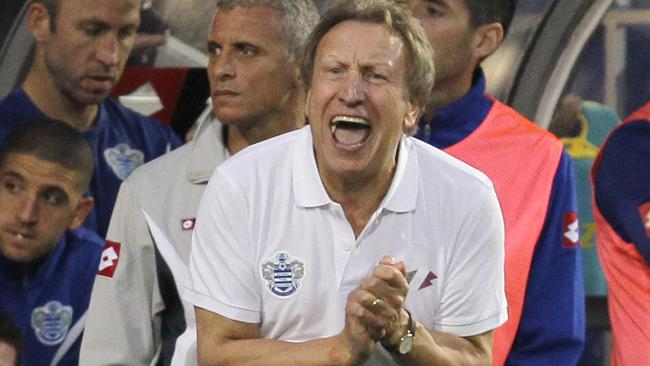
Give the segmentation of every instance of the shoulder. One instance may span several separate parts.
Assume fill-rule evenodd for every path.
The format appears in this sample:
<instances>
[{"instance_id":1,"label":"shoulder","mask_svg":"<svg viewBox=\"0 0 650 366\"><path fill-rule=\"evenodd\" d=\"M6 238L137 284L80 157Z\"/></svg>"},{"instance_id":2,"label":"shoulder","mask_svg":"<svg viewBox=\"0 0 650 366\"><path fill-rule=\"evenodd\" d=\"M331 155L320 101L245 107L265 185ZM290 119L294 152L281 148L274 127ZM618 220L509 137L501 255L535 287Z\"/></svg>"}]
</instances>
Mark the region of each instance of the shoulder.
<instances>
[{"instance_id":1,"label":"shoulder","mask_svg":"<svg viewBox=\"0 0 650 366\"><path fill-rule=\"evenodd\" d=\"M450 187L469 188L465 186L471 186L478 187L482 186L491 188L493 185L489 177L481 171L475 168L455 157L433 146L414 138L408 138L416 154L421 174L427 186L426 181L432 181L444 183Z\"/></svg>"},{"instance_id":2,"label":"shoulder","mask_svg":"<svg viewBox=\"0 0 650 366\"><path fill-rule=\"evenodd\" d=\"M73 231L68 231L65 236L66 246L65 262L77 269L78 271L94 273L97 269L97 263L99 262L104 245L104 241L95 231L82 227Z\"/></svg>"},{"instance_id":3,"label":"shoulder","mask_svg":"<svg viewBox=\"0 0 650 366\"><path fill-rule=\"evenodd\" d=\"M301 129L280 135L247 147L239 152L219 166L218 170L228 173L246 172L251 173L258 169L268 170L278 166L287 161L290 161L291 152L295 147L298 141L309 139L309 125Z\"/></svg>"},{"instance_id":4,"label":"shoulder","mask_svg":"<svg viewBox=\"0 0 650 366\"><path fill-rule=\"evenodd\" d=\"M633 169L634 166L643 167L648 165L647 159L650 154L650 124L650 120L638 119L632 119L622 124L611 132L605 143L601 149L601 156L595 166L597 170L601 164L607 166L608 170L611 169L617 171L625 170L626 166ZM624 161L626 164L619 164Z\"/></svg>"},{"instance_id":5,"label":"shoulder","mask_svg":"<svg viewBox=\"0 0 650 366\"><path fill-rule=\"evenodd\" d=\"M117 101L111 98L106 98L102 103L102 104L108 115L112 123L120 123L128 125L128 127L142 129L147 131L147 133L161 133L170 134L174 132L167 126L157 120L139 113L123 105Z\"/></svg>"},{"instance_id":6,"label":"shoulder","mask_svg":"<svg viewBox=\"0 0 650 366\"><path fill-rule=\"evenodd\" d=\"M562 149L562 143L556 136L530 120L511 107L495 99L493 107L487 118L492 118L497 122L496 126L500 126L504 129L504 133L513 132L518 135L510 137L518 137L522 136L531 138L531 142L538 144L543 144L558 149Z\"/></svg>"},{"instance_id":7,"label":"shoulder","mask_svg":"<svg viewBox=\"0 0 650 366\"><path fill-rule=\"evenodd\" d=\"M135 169L127 178L124 183L131 186L139 186L143 184L149 186L153 183L162 184L169 179L171 171L175 175L185 175L184 169L186 160L189 159L191 152L191 147L188 143L161 156Z\"/></svg>"}]
</instances>

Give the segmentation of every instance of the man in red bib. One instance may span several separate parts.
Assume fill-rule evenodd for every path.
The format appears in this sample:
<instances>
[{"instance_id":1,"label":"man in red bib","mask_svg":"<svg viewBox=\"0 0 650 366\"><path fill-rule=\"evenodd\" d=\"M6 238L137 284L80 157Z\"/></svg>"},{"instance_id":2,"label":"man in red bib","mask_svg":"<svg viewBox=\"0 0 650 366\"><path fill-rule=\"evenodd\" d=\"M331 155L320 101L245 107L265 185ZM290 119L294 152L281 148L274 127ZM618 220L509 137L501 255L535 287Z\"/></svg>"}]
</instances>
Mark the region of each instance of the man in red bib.
<instances>
[{"instance_id":1,"label":"man in red bib","mask_svg":"<svg viewBox=\"0 0 650 366\"><path fill-rule=\"evenodd\" d=\"M516 0L404 0L421 22L433 47L436 78L428 111L433 116L420 119L417 137L455 156L486 173L494 183L503 212L506 230L506 290L509 318L506 324L494 332L493 365L575 365L583 349L585 326L582 262L579 246L576 198L571 161L556 138L515 111L485 93L485 76L479 64L498 48L506 33L515 9Z\"/></svg>"},{"instance_id":2,"label":"man in red bib","mask_svg":"<svg viewBox=\"0 0 650 366\"><path fill-rule=\"evenodd\" d=\"M607 280L609 312L613 335L611 365L650 365L650 168L650 102L629 117L626 121L611 133L602 148L592 170L592 178L594 186L594 213L597 230L597 250Z\"/></svg>"}]
</instances>

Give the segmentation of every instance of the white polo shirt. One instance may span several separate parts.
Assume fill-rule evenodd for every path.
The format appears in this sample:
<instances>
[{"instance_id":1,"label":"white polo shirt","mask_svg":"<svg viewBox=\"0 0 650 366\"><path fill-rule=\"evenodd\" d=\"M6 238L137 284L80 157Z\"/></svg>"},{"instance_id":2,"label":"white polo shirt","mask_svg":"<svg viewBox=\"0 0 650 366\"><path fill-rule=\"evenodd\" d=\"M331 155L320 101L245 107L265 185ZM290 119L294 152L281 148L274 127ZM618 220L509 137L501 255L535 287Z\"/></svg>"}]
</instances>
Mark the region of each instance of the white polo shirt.
<instances>
[{"instance_id":1,"label":"white polo shirt","mask_svg":"<svg viewBox=\"0 0 650 366\"><path fill-rule=\"evenodd\" d=\"M385 198L357 239L340 206L330 199L319 177L313 151L311 132L308 127L274 138L245 149L218 167L202 197L193 238L189 277L183 297L196 306L235 320L260 324L263 338L297 342L336 335L344 328L346 297L386 254L405 262L411 280L405 306L425 327L462 336L476 335L495 328L507 320L504 286L504 227L498 202L491 182L484 174L447 154L413 138L403 137L400 144L399 159L392 183Z\"/></svg>"}]
</instances>

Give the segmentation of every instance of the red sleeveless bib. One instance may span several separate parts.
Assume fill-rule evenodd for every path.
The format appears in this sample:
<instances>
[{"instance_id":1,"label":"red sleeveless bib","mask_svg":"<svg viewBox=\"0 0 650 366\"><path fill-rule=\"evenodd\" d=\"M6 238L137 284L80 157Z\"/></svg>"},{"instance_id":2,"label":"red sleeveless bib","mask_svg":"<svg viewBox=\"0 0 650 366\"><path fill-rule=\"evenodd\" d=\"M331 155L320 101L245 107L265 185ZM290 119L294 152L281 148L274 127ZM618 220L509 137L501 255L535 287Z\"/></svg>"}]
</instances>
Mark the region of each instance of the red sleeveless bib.
<instances>
[{"instance_id":1,"label":"red sleeveless bib","mask_svg":"<svg viewBox=\"0 0 650 366\"><path fill-rule=\"evenodd\" d=\"M621 238L604 217L593 198L593 209L596 226L597 252L607 279L609 316L613 332L611 362L611 366L624 365L650 365L650 316L650 268L644 258L633 243L629 243ZM650 102L640 109L636 111L616 128L633 121L644 120L650 121ZM601 155L600 153L593 166L591 179L593 185L595 174L600 167ZM607 146L607 140L602 146Z\"/></svg>"},{"instance_id":2,"label":"red sleeveless bib","mask_svg":"<svg viewBox=\"0 0 650 366\"><path fill-rule=\"evenodd\" d=\"M493 350L493 365L503 365L512 346L520 322L528 278L534 251L545 221L553 183L563 149L561 142L548 132L542 129L509 107L496 101L483 123L469 136L457 144L444 150L482 171L493 181L502 209L505 225L505 280L509 320L495 331Z\"/></svg>"}]
</instances>

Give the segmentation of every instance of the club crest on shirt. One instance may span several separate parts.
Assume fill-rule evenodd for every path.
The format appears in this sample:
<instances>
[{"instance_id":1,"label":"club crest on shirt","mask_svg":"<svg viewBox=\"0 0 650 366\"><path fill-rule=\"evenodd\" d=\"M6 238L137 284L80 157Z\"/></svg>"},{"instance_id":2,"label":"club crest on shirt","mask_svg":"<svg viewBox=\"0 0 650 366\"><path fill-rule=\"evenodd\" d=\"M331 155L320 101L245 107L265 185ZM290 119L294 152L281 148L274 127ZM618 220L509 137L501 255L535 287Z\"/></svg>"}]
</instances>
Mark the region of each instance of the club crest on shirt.
<instances>
[{"instance_id":1,"label":"club crest on shirt","mask_svg":"<svg viewBox=\"0 0 650 366\"><path fill-rule=\"evenodd\" d=\"M292 259L287 252L277 252L275 256L274 260L270 260L262 264L262 276L268 283L267 288L274 294L281 297L287 297L295 293L301 287L301 280L304 275L304 264L296 259Z\"/></svg>"},{"instance_id":2,"label":"club crest on shirt","mask_svg":"<svg viewBox=\"0 0 650 366\"><path fill-rule=\"evenodd\" d=\"M126 179L134 169L144 164L144 154L141 150L133 149L127 144L121 143L112 148L105 149L103 154L105 159L119 179L122 180Z\"/></svg>"},{"instance_id":3,"label":"club crest on shirt","mask_svg":"<svg viewBox=\"0 0 650 366\"><path fill-rule=\"evenodd\" d=\"M42 306L34 309L31 316L31 325L35 332L37 339L43 344L50 346L60 344L66 336L72 320L73 310L71 306L65 306L57 301L51 301Z\"/></svg>"},{"instance_id":4,"label":"club crest on shirt","mask_svg":"<svg viewBox=\"0 0 650 366\"><path fill-rule=\"evenodd\" d=\"M650 201L640 206L639 207L639 212L641 216L641 220L646 233L647 237L650 237Z\"/></svg>"}]
</instances>

